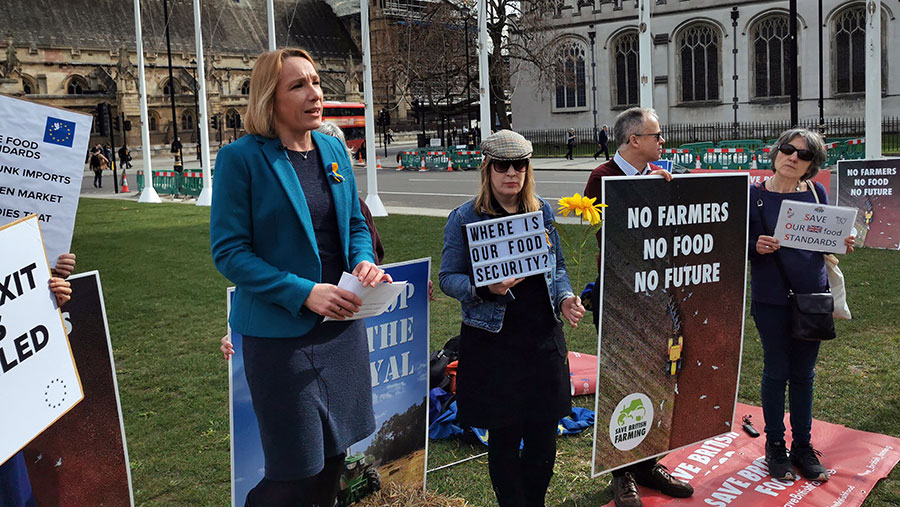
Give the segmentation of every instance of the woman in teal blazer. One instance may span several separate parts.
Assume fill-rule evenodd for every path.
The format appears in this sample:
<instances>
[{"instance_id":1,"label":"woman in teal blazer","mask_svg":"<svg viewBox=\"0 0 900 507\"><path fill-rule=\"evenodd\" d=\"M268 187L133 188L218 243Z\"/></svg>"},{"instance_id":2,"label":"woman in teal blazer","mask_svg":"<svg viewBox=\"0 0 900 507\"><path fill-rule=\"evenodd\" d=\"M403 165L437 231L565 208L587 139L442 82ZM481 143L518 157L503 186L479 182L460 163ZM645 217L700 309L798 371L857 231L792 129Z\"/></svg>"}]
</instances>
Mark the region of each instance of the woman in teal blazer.
<instances>
[{"instance_id":1,"label":"woman in teal blazer","mask_svg":"<svg viewBox=\"0 0 900 507\"><path fill-rule=\"evenodd\" d=\"M244 366L259 427L265 460L265 476L248 495L245 505L333 505L344 460L343 450L374 432L367 344L363 320L344 321L358 311L362 301L350 292L336 287L342 272L352 272L365 286L391 280L374 262L371 238L360 209L350 158L338 139L313 131L321 125L322 94L313 60L303 49L283 49L261 54L252 73L246 127L250 134L223 148L217 156L210 227L213 261L220 272L237 285L230 317L231 328L243 334ZM323 317L337 320L323 323Z\"/></svg>"}]
</instances>

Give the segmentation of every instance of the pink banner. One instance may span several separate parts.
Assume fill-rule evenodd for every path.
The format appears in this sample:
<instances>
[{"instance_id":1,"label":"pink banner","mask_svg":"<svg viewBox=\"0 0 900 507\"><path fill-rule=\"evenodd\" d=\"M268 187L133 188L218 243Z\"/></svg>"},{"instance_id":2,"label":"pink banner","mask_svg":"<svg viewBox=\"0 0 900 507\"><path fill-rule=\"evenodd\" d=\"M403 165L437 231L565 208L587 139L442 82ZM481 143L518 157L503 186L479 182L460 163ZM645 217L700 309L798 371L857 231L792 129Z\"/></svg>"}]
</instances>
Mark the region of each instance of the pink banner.
<instances>
[{"instance_id":1,"label":"pink banner","mask_svg":"<svg viewBox=\"0 0 900 507\"><path fill-rule=\"evenodd\" d=\"M690 499L677 499L640 487L640 494L645 507L669 506L764 507L800 507L859 506L878 481L887 476L900 459L900 439L884 435L854 430L843 426L815 420L812 429L812 442L823 454L820 459L831 474L831 479L824 483L802 479L795 481L775 480L768 476L765 460L765 435L752 439L735 423L735 431L670 453L661 461L675 477L688 481L696 491ZM761 408L738 403L736 413L740 416L750 414L758 430L762 433L763 417ZM788 413L784 423L789 427Z\"/></svg>"}]
</instances>

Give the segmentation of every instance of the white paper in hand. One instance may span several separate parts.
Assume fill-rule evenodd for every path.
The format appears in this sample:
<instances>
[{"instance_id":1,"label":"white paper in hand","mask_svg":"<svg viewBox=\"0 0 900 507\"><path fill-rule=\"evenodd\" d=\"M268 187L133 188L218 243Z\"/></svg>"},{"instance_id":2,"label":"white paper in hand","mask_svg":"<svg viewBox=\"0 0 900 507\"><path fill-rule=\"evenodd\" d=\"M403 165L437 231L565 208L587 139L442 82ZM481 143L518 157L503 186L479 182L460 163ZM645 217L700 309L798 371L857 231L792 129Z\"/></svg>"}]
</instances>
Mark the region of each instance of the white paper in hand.
<instances>
[{"instance_id":1,"label":"white paper in hand","mask_svg":"<svg viewBox=\"0 0 900 507\"><path fill-rule=\"evenodd\" d=\"M353 320L362 319L379 315L385 312L390 305L395 301L402 291L406 289L407 282L380 283L373 287L363 287L356 276L344 271L338 286L357 295L362 301L359 312L343 320ZM324 321L338 320L326 316Z\"/></svg>"}]
</instances>

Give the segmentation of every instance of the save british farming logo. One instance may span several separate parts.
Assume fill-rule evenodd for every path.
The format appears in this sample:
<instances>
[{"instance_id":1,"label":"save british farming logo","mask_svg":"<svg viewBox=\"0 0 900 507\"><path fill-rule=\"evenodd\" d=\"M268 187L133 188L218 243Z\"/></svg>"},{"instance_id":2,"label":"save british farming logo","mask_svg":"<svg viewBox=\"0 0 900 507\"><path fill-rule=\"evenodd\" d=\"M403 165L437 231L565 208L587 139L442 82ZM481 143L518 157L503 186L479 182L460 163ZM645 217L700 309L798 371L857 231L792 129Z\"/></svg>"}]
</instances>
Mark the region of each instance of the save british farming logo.
<instances>
[{"instance_id":1,"label":"save british farming logo","mask_svg":"<svg viewBox=\"0 0 900 507\"><path fill-rule=\"evenodd\" d=\"M642 393L633 393L628 395L621 400L612 414L609 425L609 433L612 444L618 449L624 451L633 449L643 441L652 427L653 417L653 406L649 397Z\"/></svg>"},{"instance_id":2,"label":"save british farming logo","mask_svg":"<svg viewBox=\"0 0 900 507\"><path fill-rule=\"evenodd\" d=\"M47 143L68 147L72 147L74 139L75 127L75 123L57 118L48 116L43 141Z\"/></svg>"}]
</instances>

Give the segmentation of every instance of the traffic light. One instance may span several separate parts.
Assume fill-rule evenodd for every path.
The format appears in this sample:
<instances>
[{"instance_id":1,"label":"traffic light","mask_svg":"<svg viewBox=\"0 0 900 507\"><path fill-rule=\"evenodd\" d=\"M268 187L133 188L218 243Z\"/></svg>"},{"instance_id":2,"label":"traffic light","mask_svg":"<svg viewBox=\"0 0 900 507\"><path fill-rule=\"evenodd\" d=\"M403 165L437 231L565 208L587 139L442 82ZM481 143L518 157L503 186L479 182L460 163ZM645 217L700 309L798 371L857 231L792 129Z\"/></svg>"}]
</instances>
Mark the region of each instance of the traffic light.
<instances>
[{"instance_id":1,"label":"traffic light","mask_svg":"<svg viewBox=\"0 0 900 507\"><path fill-rule=\"evenodd\" d=\"M117 115L112 118L113 129L116 131L120 131L120 119Z\"/></svg>"},{"instance_id":2,"label":"traffic light","mask_svg":"<svg viewBox=\"0 0 900 507\"><path fill-rule=\"evenodd\" d=\"M217 130L218 128L218 117L216 116L212 116L210 120L211 127L213 130Z\"/></svg>"},{"instance_id":3,"label":"traffic light","mask_svg":"<svg viewBox=\"0 0 900 507\"><path fill-rule=\"evenodd\" d=\"M382 122L384 127L386 127L390 125L390 121L391 121L390 117L390 113L386 110L382 110L383 115L383 119Z\"/></svg>"},{"instance_id":4,"label":"traffic light","mask_svg":"<svg viewBox=\"0 0 900 507\"><path fill-rule=\"evenodd\" d=\"M127 118L124 122L124 128L126 132L132 130L132 124L131 120L127 120Z\"/></svg>"},{"instance_id":5,"label":"traffic light","mask_svg":"<svg viewBox=\"0 0 900 507\"><path fill-rule=\"evenodd\" d=\"M109 136L110 132L109 117L108 115L109 111L109 105L105 103L101 103L97 105L98 127L99 131L102 136Z\"/></svg>"}]
</instances>

